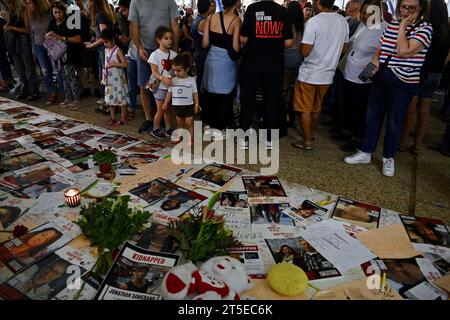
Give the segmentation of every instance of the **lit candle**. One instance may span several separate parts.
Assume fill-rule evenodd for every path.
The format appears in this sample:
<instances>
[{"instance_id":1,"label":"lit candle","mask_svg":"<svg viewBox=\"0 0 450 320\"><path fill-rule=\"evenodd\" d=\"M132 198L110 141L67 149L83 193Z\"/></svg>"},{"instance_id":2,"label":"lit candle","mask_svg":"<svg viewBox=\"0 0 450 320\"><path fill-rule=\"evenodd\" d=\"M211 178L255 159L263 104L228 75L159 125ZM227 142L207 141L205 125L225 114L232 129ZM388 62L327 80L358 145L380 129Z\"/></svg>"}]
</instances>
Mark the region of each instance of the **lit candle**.
<instances>
[{"instance_id":1,"label":"lit candle","mask_svg":"<svg viewBox=\"0 0 450 320\"><path fill-rule=\"evenodd\" d=\"M65 200L66 204L70 207L74 207L78 206L81 202L80 190L76 188L71 188L64 192Z\"/></svg>"}]
</instances>

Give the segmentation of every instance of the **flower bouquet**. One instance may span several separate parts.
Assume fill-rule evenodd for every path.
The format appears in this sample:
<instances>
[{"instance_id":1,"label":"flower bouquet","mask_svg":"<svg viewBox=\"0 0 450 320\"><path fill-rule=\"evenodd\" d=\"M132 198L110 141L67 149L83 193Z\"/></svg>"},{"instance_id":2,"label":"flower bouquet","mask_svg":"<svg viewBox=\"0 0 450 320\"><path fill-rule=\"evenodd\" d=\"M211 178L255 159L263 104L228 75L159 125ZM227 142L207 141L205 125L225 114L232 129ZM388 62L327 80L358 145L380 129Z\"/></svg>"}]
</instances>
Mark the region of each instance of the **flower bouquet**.
<instances>
[{"instance_id":1,"label":"flower bouquet","mask_svg":"<svg viewBox=\"0 0 450 320\"><path fill-rule=\"evenodd\" d=\"M187 215L182 217L177 221L171 224L170 229L170 234L176 241L185 259L194 262L194 263L204 261L216 256L227 255L224 248L241 245L233 236L232 231L226 228L223 216L215 214L213 207L221 193L216 193L211 199L207 206L203 206L197 215Z\"/></svg>"},{"instance_id":2,"label":"flower bouquet","mask_svg":"<svg viewBox=\"0 0 450 320\"><path fill-rule=\"evenodd\" d=\"M86 206L81 207L80 216L76 223L78 224L85 235L91 242L93 246L98 246L99 258L95 267L94 272L99 275L103 275L107 273L113 262L113 253L123 242L127 240L141 229L146 221L151 217L150 213L130 208L128 204L130 200L130 196L121 196L116 199L106 199L98 203L93 202Z\"/></svg>"}]
</instances>

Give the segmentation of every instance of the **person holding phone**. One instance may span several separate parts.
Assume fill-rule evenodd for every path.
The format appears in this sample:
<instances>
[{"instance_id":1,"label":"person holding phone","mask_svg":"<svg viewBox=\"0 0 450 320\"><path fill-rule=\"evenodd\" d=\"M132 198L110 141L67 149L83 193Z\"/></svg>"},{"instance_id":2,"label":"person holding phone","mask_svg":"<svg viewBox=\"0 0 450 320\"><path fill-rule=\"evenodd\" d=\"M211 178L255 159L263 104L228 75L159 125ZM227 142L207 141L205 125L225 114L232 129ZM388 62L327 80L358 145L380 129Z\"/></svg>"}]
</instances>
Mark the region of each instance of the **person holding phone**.
<instances>
[{"instance_id":1,"label":"person holding phone","mask_svg":"<svg viewBox=\"0 0 450 320\"><path fill-rule=\"evenodd\" d=\"M396 18L386 27L372 61L375 66L374 70L375 76L369 99L366 118L366 129L360 150L343 160L348 164L367 164L371 162L372 154L376 148L385 116L387 115L387 122L383 153L383 175L390 177L395 175L395 163L394 158L399 147L402 125L409 105L419 88L421 71L433 34L432 25L424 20L428 13L428 0L402 0L397 2L396 13Z\"/></svg>"},{"instance_id":2,"label":"person holding phone","mask_svg":"<svg viewBox=\"0 0 450 320\"><path fill-rule=\"evenodd\" d=\"M341 110L345 110L344 115L344 125L346 130L351 133L350 140L344 145L340 149L344 151L353 151L359 148L365 131L365 120L367 109L367 105L372 84L370 77L373 71L369 66L374 67L373 63L368 66L376 50L383 31L387 24L383 22L380 15L381 11L381 5L379 0L365 0L360 8L359 15L360 24L350 39L351 47L346 62L343 74L343 95L344 99L341 99L345 104ZM359 75L364 71L368 72L365 79Z\"/></svg>"}]
</instances>

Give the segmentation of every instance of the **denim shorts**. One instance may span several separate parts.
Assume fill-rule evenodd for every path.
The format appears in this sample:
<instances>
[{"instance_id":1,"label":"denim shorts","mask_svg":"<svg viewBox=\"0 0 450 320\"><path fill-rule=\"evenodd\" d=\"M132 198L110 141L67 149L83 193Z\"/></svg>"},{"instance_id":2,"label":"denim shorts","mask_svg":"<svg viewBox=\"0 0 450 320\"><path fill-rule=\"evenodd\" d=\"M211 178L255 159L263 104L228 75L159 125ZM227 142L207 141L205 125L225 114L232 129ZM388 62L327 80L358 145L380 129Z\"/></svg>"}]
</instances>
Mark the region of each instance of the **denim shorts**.
<instances>
[{"instance_id":1,"label":"denim shorts","mask_svg":"<svg viewBox=\"0 0 450 320\"><path fill-rule=\"evenodd\" d=\"M150 65L147 61L142 60L140 56L138 56L137 63L137 75L138 83L137 83L139 87L145 87L149 79L151 74L151 70ZM148 55L149 57L154 50L154 49L145 49Z\"/></svg>"},{"instance_id":2,"label":"denim shorts","mask_svg":"<svg viewBox=\"0 0 450 320\"><path fill-rule=\"evenodd\" d=\"M440 82L442 77L442 73L430 73L426 72L422 75L422 79L420 84L419 95L418 93L419 98L427 98L431 99L433 97L434 93L439 87Z\"/></svg>"},{"instance_id":3,"label":"denim shorts","mask_svg":"<svg viewBox=\"0 0 450 320\"><path fill-rule=\"evenodd\" d=\"M157 88L159 89L157 91L153 93L155 100L160 101L164 101L168 92L168 90L166 89Z\"/></svg>"}]
</instances>

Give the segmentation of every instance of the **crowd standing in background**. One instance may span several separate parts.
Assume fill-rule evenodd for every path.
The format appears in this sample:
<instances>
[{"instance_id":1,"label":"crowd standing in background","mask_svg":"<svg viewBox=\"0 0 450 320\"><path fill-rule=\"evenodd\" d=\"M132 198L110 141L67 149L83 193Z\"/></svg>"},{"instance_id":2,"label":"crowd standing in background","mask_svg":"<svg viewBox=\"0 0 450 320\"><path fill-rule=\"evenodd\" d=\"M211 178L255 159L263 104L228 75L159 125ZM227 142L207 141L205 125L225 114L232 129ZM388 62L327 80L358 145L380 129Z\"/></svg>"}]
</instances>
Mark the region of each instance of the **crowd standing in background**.
<instances>
[{"instance_id":1,"label":"crowd standing in background","mask_svg":"<svg viewBox=\"0 0 450 320\"><path fill-rule=\"evenodd\" d=\"M218 139L227 139L227 128L279 129L280 137L285 135L288 127L296 127L301 139L291 144L307 153L313 150L315 142L314 132L323 111L332 116L330 123L332 138L344 141L340 149L353 154L343 159L348 164L370 163L386 118L382 174L393 177L395 170L395 156L398 151L407 151L419 155L428 124L428 115L434 93L440 88L448 86L450 35L447 7L444 0L399 0L394 12L389 12L387 4L379 0L350 0L342 10L331 0L315 0L285 1L281 5L272 0L263 0L244 7L240 0L197 0L195 9L176 5L175 0L120 0L115 8L106 0L53 1L49 0L0 0L0 91L13 91L17 100L36 101L45 91L47 100L43 106L58 105L63 108L76 109L81 107L80 100L93 94L100 106L94 110L109 115L108 125L123 125L137 116L138 96L144 112L138 132L150 134L157 139L172 139L175 144L181 139L171 135L174 128L184 128L193 132L193 117L200 113L206 134ZM450 99L446 97L442 111L449 124L441 142L431 147L446 155L450 154ZM239 137L235 141L240 149L250 148L247 137ZM81 24L75 28L70 26L73 12L79 12ZM262 142L267 149L272 149L271 130ZM116 120L116 109L120 109L120 118Z\"/></svg>"}]
</instances>

